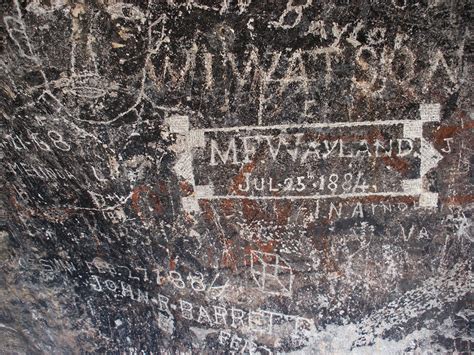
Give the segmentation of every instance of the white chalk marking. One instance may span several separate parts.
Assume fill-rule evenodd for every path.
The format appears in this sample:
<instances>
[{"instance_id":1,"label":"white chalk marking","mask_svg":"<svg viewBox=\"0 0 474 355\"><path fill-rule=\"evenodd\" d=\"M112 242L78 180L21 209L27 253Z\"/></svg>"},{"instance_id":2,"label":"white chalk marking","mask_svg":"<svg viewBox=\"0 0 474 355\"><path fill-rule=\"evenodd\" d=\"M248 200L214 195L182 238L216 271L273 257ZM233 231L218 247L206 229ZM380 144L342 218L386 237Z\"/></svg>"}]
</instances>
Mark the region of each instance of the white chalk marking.
<instances>
[{"instance_id":1,"label":"white chalk marking","mask_svg":"<svg viewBox=\"0 0 474 355\"><path fill-rule=\"evenodd\" d=\"M420 114L421 120L427 122L440 122L441 106L438 102L434 104L420 104L419 110Z\"/></svg>"},{"instance_id":2,"label":"white chalk marking","mask_svg":"<svg viewBox=\"0 0 474 355\"><path fill-rule=\"evenodd\" d=\"M194 177L192 161L192 155L189 153L184 153L179 156L179 157L175 164L174 168L175 172L179 174L181 176L186 180L192 182L194 182Z\"/></svg>"},{"instance_id":3,"label":"white chalk marking","mask_svg":"<svg viewBox=\"0 0 474 355\"><path fill-rule=\"evenodd\" d=\"M326 122L310 123L288 124L284 124L260 126L257 125L251 126L219 127L215 128L210 128L198 129L203 132L228 132L246 130L268 130L277 129L281 130L303 128L337 128L369 126L409 124L416 122L431 122L434 120L425 120L381 120L371 121L349 122Z\"/></svg>"},{"instance_id":4,"label":"white chalk marking","mask_svg":"<svg viewBox=\"0 0 474 355\"><path fill-rule=\"evenodd\" d=\"M306 195L270 196L256 196L234 195L212 195L199 197L202 199L214 200L215 199L237 199L260 200L308 200L315 199L350 198L367 197L376 196L387 197L408 196L412 196L414 193L400 192L380 192L376 193L350 193L330 195L322 195L316 194L310 195Z\"/></svg>"},{"instance_id":5,"label":"white chalk marking","mask_svg":"<svg viewBox=\"0 0 474 355\"><path fill-rule=\"evenodd\" d=\"M421 144L420 151L421 157L420 176L423 176L429 171L437 166L439 161L443 159L443 155L440 154L431 144L431 143L424 138L421 138Z\"/></svg>"},{"instance_id":6,"label":"white chalk marking","mask_svg":"<svg viewBox=\"0 0 474 355\"><path fill-rule=\"evenodd\" d=\"M204 196L211 196L214 194L214 190L212 185L197 185L195 186L194 187L194 192L197 197Z\"/></svg>"},{"instance_id":7,"label":"white chalk marking","mask_svg":"<svg viewBox=\"0 0 474 355\"><path fill-rule=\"evenodd\" d=\"M423 192L420 196L419 201L419 205L420 207L429 208L436 208L438 204L438 193L428 192Z\"/></svg>"},{"instance_id":8,"label":"white chalk marking","mask_svg":"<svg viewBox=\"0 0 474 355\"><path fill-rule=\"evenodd\" d=\"M172 133L176 133L187 134L189 130L189 120L187 116L183 116L173 115L166 118L165 121L169 126L170 132Z\"/></svg>"},{"instance_id":9,"label":"white chalk marking","mask_svg":"<svg viewBox=\"0 0 474 355\"><path fill-rule=\"evenodd\" d=\"M192 160L192 147L205 147L204 134L210 132L230 132L250 130L274 130L328 128L346 128L391 125L403 125L404 138L421 139L420 153L421 157L420 178L416 179L402 180L403 192L352 193L333 195L275 196L214 195L212 186L195 186L194 177L192 171L184 175L195 187L195 195L182 200L185 210L199 211L198 199L218 200L223 199L273 200L316 200L338 198L342 199L375 196L387 197L408 196L419 196L419 203L421 207L433 208L437 206L438 194L424 191L422 179L427 172L436 166L443 157L423 136L423 122L439 122L441 114L441 104L420 104L419 111L419 119L362 121L358 122L328 122L279 124L273 125L259 125L224 127L194 129L189 130L189 119L185 116L173 116L173 120L169 119L170 131L185 134L187 148L184 153L191 161L187 164L188 169L180 169L189 171L189 164Z\"/></svg>"},{"instance_id":10,"label":"white chalk marking","mask_svg":"<svg viewBox=\"0 0 474 355\"><path fill-rule=\"evenodd\" d=\"M418 138L422 136L423 128L423 122L421 121L415 121L408 123L404 124L403 130L403 134L404 138L409 138L413 139Z\"/></svg>"},{"instance_id":11,"label":"white chalk marking","mask_svg":"<svg viewBox=\"0 0 474 355\"><path fill-rule=\"evenodd\" d=\"M420 194L422 190L422 180L423 179L420 178L416 179L408 179L402 180L402 185L403 191L408 193L415 194Z\"/></svg>"},{"instance_id":12,"label":"white chalk marking","mask_svg":"<svg viewBox=\"0 0 474 355\"><path fill-rule=\"evenodd\" d=\"M189 132L188 141L190 142L188 143L190 147L205 147L206 142L205 139L204 133L203 131L199 131L193 130Z\"/></svg>"}]
</instances>

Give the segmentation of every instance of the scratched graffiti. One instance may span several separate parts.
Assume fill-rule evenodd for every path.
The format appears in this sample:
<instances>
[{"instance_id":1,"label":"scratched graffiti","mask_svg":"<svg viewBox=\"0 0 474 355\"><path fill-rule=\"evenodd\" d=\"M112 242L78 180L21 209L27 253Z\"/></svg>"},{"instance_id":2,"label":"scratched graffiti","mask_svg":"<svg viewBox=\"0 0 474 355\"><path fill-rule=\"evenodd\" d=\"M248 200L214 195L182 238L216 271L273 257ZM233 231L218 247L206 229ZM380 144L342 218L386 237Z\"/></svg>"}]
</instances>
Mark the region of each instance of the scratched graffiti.
<instances>
[{"instance_id":1,"label":"scratched graffiti","mask_svg":"<svg viewBox=\"0 0 474 355\"><path fill-rule=\"evenodd\" d=\"M437 0L414 1L210 0L125 1L15 0L0 3L0 147L2 192L0 202L0 263L3 273L0 294L0 353L108 353L141 354L180 353L307 354L448 353L467 354L474 351L472 293L474 151L472 105L472 5L467 1Z\"/></svg>"}]
</instances>

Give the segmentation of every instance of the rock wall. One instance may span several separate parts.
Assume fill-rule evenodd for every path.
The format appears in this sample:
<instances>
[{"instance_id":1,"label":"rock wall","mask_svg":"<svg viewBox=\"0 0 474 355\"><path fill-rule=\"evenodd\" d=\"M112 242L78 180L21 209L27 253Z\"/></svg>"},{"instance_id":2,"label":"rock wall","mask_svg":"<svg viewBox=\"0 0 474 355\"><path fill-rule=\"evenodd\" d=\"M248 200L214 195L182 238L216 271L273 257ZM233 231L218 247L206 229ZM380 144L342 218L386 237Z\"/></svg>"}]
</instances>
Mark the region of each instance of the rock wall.
<instances>
[{"instance_id":1,"label":"rock wall","mask_svg":"<svg viewBox=\"0 0 474 355\"><path fill-rule=\"evenodd\" d=\"M474 150L472 110L472 2L461 0L322 1L306 0L168 0L128 1L10 0L1 4L0 78L2 187L0 234L0 263L1 267L0 352L8 354L135 354L216 353L387 354L469 353L474 350L472 292Z\"/></svg>"}]
</instances>

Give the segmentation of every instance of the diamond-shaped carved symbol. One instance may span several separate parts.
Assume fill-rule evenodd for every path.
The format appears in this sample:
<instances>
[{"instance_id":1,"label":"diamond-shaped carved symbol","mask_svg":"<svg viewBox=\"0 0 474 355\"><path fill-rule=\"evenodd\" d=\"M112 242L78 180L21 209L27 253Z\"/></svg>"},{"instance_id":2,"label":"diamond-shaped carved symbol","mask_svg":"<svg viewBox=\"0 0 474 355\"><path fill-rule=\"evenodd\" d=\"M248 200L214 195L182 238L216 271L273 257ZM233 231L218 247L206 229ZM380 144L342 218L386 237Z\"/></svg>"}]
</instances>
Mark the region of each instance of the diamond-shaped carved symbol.
<instances>
[{"instance_id":1,"label":"diamond-shaped carved symbol","mask_svg":"<svg viewBox=\"0 0 474 355\"><path fill-rule=\"evenodd\" d=\"M250 260L252 276L256 283L259 289L263 292L275 295L291 296L294 275L293 274L292 269L286 261L278 255L273 253L268 253L252 250Z\"/></svg>"}]
</instances>

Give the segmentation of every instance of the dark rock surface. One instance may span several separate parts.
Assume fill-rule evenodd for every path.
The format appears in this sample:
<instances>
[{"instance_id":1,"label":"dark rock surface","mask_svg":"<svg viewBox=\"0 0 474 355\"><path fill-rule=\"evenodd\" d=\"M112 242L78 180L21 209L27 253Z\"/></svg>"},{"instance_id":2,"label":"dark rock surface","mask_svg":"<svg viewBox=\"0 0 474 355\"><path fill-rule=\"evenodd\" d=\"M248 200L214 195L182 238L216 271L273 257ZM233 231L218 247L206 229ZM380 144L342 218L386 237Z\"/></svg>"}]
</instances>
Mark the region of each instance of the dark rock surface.
<instances>
[{"instance_id":1,"label":"dark rock surface","mask_svg":"<svg viewBox=\"0 0 474 355\"><path fill-rule=\"evenodd\" d=\"M385 1L246 0L70 1L65 0L1 2L0 78L2 187L0 235L0 354L131 353L271 353L334 354L469 353L474 349L473 326L472 272L474 156L472 108L472 2L463 0Z\"/></svg>"}]
</instances>

